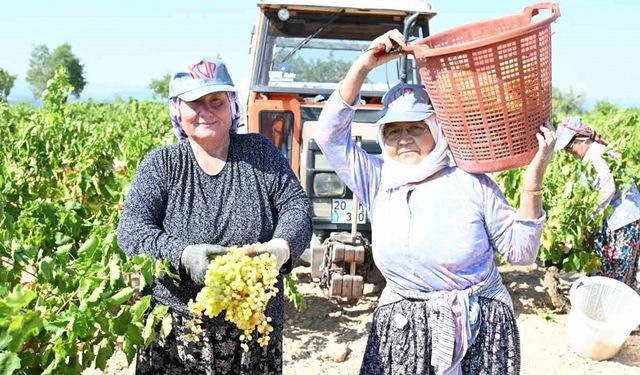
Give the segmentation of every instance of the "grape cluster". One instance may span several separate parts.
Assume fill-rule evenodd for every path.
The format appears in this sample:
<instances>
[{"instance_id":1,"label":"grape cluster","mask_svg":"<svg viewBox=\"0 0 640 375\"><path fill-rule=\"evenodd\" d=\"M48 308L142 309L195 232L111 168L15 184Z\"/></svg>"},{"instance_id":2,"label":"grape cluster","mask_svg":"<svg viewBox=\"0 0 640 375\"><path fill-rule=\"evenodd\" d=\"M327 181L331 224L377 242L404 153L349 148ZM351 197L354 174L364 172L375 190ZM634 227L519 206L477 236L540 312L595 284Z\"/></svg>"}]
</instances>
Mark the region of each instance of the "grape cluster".
<instances>
[{"instance_id":1,"label":"grape cluster","mask_svg":"<svg viewBox=\"0 0 640 375\"><path fill-rule=\"evenodd\" d=\"M253 334L256 330L260 336L257 340L261 347L266 346L270 339L269 335L273 330L270 317L265 316L265 310L270 299L278 293L276 285L278 273L276 269L276 259L271 253L264 253L253 256L245 255L249 248L259 246L258 244L241 247L230 247L227 254L215 257L210 263L207 270L204 287L198 294L195 301L191 300L189 304L189 309L194 315L199 316L205 315L212 319L226 309L225 320L233 322L244 333L240 335L241 346L245 352L249 349L247 343L253 339Z\"/></svg>"}]
</instances>

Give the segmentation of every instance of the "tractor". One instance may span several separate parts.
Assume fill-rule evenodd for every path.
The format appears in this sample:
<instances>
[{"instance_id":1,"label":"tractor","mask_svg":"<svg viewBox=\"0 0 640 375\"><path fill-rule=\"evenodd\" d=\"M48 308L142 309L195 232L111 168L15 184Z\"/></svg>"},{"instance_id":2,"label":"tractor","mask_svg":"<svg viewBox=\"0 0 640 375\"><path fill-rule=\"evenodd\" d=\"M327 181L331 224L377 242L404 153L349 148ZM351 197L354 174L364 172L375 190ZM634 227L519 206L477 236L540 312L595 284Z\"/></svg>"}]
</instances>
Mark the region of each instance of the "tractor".
<instances>
[{"instance_id":1,"label":"tractor","mask_svg":"<svg viewBox=\"0 0 640 375\"><path fill-rule=\"evenodd\" d=\"M314 238L302 259L311 264L311 274L328 293L331 298L362 298L364 282L376 282L382 279L373 262L370 223L363 206L335 173L313 138L324 102L337 87L352 63L369 45L373 39L391 29L401 30L408 41L429 36L429 20L436 15L428 2L418 0L387 1L383 0L258 0L259 17L252 33L251 54L251 74L247 108L248 122L247 131L262 134L271 140L287 159L313 204ZM362 102L355 114L351 135L369 154L380 154L381 150L376 141L377 130L372 125L381 117L381 98L386 91L399 81L421 84L415 61L411 56L403 56L372 71L363 86L361 93Z\"/></svg>"}]
</instances>

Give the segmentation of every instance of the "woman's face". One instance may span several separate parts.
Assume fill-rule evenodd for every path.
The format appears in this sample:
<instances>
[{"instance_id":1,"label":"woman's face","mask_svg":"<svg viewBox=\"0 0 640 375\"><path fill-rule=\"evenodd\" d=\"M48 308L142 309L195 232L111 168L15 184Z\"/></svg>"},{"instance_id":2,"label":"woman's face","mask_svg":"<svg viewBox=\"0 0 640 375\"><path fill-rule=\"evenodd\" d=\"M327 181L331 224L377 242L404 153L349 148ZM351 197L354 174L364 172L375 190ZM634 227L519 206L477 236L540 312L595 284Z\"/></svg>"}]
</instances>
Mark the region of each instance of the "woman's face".
<instances>
[{"instance_id":1,"label":"woman's face","mask_svg":"<svg viewBox=\"0 0 640 375\"><path fill-rule=\"evenodd\" d=\"M570 142L566 148L567 151L577 159L582 160L584 157L592 142L590 139L586 138L576 137Z\"/></svg>"},{"instance_id":2,"label":"woman's face","mask_svg":"<svg viewBox=\"0 0 640 375\"><path fill-rule=\"evenodd\" d=\"M424 121L418 121L416 122L400 122L385 124L383 130L383 139L384 147L387 153L392 159L405 164L418 164L434 149L435 143L433 138L427 125Z\"/></svg>"},{"instance_id":3,"label":"woman's face","mask_svg":"<svg viewBox=\"0 0 640 375\"><path fill-rule=\"evenodd\" d=\"M182 126L188 137L197 140L204 140L209 141L222 140L228 136L231 123L231 116L230 103L226 92L217 92L208 94L190 102L184 101L180 101L180 113Z\"/></svg>"}]
</instances>

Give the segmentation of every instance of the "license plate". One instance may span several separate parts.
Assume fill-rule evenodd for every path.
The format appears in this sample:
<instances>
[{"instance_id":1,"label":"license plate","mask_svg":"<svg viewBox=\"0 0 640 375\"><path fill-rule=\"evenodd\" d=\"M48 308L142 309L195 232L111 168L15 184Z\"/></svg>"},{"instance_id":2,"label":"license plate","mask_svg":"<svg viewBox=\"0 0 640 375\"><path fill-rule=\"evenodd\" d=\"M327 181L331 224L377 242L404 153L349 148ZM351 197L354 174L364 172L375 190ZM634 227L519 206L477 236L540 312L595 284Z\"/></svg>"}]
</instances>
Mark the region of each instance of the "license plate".
<instances>
[{"instance_id":1,"label":"license plate","mask_svg":"<svg viewBox=\"0 0 640 375\"><path fill-rule=\"evenodd\" d=\"M339 224L350 224L352 221L352 209L353 203L351 199L332 199L332 213L331 222ZM364 207L360 201L357 213L357 223L362 224L366 223L366 213Z\"/></svg>"}]
</instances>

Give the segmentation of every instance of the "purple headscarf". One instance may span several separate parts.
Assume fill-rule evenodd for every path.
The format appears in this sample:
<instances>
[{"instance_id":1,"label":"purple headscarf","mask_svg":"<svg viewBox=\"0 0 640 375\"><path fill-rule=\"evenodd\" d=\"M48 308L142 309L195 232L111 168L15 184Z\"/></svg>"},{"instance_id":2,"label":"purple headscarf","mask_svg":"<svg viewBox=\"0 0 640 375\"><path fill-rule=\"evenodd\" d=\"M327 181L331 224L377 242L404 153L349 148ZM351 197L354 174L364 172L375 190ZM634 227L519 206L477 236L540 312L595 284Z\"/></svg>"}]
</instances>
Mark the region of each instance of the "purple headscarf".
<instances>
[{"instance_id":1,"label":"purple headscarf","mask_svg":"<svg viewBox=\"0 0 640 375\"><path fill-rule=\"evenodd\" d=\"M572 140L576 137L583 137L591 139L594 142L607 146L609 144L601 137L602 136L589 126L583 123L579 126L574 126L570 118L565 117L562 121L561 125L569 129L574 131L576 133Z\"/></svg>"},{"instance_id":2,"label":"purple headscarf","mask_svg":"<svg viewBox=\"0 0 640 375\"><path fill-rule=\"evenodd\" d=\"M236 133L239 126L244 123L244 113L243 108L240 103L239 95L236 92L228 91L226 93L229 100L230 106L232 123L229 132L232 133ZM182 127L179 107L181 99L177 97L173 97L169 99L169 111L175 134L180 141L187 139L187 135Z\"/></svg>"}]
</instances>

